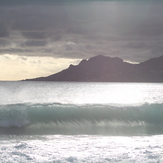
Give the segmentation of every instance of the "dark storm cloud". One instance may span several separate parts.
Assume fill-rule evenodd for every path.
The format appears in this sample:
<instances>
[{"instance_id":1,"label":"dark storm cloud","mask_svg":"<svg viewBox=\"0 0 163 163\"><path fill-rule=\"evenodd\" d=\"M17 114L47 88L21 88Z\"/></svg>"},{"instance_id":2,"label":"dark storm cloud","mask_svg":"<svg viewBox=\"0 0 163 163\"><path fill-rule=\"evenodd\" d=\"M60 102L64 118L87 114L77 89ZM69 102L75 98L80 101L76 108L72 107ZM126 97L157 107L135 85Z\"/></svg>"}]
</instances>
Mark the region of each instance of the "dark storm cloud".
<instances>
[{"instance_id":1,"label":"dark storm cloud","mask_svg":"<svg viewBox=\"0 0 163 163\"><path fill-rule=\"evenodd\" d=\"M5 39L0 39L0 48L6 48L4 47L10 46L10 41Z\"/></svg>"},{"instance_id":2,"label":"dark storm cloud","mask_svg":"<svg viewBox=\"0 0 163 163\"><path fill-rule=\"evenodd\" d=\"M24 54L24 51L26 55L41 55L70 58L88 58L94 55L102 54L110 56L117 56L124 59L131 58L136 61L141 61L141 57L147 59L152 56L161 54L163 47L163 21L162 17L163 13L163 2L147 1L142 2L130 1L92 1L88 3L64 3L67 1L36 1L38 0L30 1L24 1L14 0L16 3L6 0L8 1L0 1L0 26L0 44L6 46L10 46L5 49L4 47L0 49L0 53L2 54L7 52L13 54ZM24 50L22 48L28 48L28 50ZM35 47L38 50L36 54Z\"/></svg>"},{"instance_id":3,"label":"dark storm cloud","mask_svg":"<svg viewBox=\"0 0 163 163\"><path fill-rule=\"evenodd\" d=\"M62 25L63 26L65 22L66 24L66 18L65 20L66 15L63 9L63 6L59 5L52 6L42 6L40 5L36 6L26 6L22 7L19 9L18 10L16 6L15 9L13 12L15 13L15 17L12 18L16 20L13 21L13 30L28 31L35 31L55 29ZM19 15L16 14L20 13L19 14Z\"/></svg>"},{"instance_id":4,"label":"dark storm cloud","mask_svg":"<svg viewBox=\"0 0 163 163\"><path fill-rule=\"evenodd\" d=\"M8 37L10 32L8 28L10 28L2 21L0 21L0 38Z\"/></svg>"},{"instance_id":5,"label":"dark storm cloud","mask_svg":"<svg viewBox=\"0 0 163 163\"><path fill-rule=\"evenodd\" d=\"M47 42L43 40L39 41L41 40L30 40L26 41L23 45L25 46L34 47L44 46L48 43Z\"/></svg>"},{"instance_id":6,"label":"dark storm cloud","mask_svg":"<svg viewBox=\"0 0 163 163\"><path fill-rule=\"evenodd\" d=\"M31 53L34 52L30 49L28 49L22 48L24 49L20 48L3 48L5 49L0 49L0 53L3 54L11 54L9 53L13 54L14 53L20 55L25 55L29 54L29 56L33 54Z\"/></svg>"},{"instance_id":7,"label":"dark storm cloud","mask_svg":"<svg viewBox=\"0 0 163 163\"><path fill-rule=\"evenodd\" d=\"M44 32L40 32L34 31L36 32L31 32L27 31L29 32L22 32L21 34L25 37L29 39L38 39L38 40L47 38L49 35L49 34Z\"/></svg>"}]
</instances>

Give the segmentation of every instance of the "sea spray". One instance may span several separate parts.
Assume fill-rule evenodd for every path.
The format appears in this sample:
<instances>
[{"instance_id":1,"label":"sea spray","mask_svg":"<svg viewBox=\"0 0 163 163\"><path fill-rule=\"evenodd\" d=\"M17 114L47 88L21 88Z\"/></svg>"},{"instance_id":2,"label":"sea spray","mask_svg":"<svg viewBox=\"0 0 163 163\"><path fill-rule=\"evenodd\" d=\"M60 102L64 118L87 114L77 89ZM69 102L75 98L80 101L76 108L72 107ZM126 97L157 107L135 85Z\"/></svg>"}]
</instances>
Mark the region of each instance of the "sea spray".
<instances>
[{"instance_id":1,"label":"sea spray","mask_svg":"<svg viewBox=\"0 0 163 163\"><path fill-rule=\"evenodd\" d=\"M29 124L29 122L27 118L27 116L28 116L26 111L27 107L26 109L27 106L23 104L13 104L11 105L0 105L0 127L21 127L25 126Z\"/></svg>"}]
</instances>

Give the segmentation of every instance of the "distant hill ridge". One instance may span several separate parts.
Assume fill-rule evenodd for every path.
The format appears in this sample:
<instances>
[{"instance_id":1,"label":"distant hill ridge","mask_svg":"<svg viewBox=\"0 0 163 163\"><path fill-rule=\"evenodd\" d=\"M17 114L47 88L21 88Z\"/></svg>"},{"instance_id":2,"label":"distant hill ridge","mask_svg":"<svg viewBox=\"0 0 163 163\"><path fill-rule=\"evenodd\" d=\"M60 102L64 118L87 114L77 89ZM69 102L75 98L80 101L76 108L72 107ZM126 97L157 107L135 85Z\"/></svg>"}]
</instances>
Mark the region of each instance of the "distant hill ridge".
<instances>
[{"instance_id":1,"label":"distant hill ridge","mask_svg":"<svg viewBox=\"0 0 163 163\"><path fill-rule=\"evenodd\" d=\"M27 81L72 81L91 82L163 82L163 56L162 56L158 58L152 58L144 62L137 64L133 64L126 62L124 62L121 58L115 57L113 58L100 55L99 55L88 59L89 60L84 59L77 65L71 65L66 69L62 71L52 75L46 77L42 77L33 79L27 79Z\"/></svg>"}]
</instances>

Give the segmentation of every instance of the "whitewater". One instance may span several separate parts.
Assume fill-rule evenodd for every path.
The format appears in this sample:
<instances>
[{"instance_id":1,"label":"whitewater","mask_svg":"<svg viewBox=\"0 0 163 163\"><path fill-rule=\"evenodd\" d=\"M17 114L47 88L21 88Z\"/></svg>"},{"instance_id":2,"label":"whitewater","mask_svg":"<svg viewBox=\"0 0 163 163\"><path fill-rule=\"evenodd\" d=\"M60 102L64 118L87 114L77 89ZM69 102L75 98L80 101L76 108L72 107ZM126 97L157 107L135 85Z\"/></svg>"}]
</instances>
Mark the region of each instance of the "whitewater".
<instances>
[{"instance_id":1,"label":"whitewater","mask_svg":"<svg viewBox=\"0 0 163 163\"><path fill-rule=\"evenodd\" d=\"M71 162L80 163L87 162L91 163L120 162L137 162L163 162L163 83L113 83L79 82L33 82L19 81L17 82L0 82L0 161L5 163L14 162L53 163L51 162L64 163Z\"/></svg>"}]
</instances>

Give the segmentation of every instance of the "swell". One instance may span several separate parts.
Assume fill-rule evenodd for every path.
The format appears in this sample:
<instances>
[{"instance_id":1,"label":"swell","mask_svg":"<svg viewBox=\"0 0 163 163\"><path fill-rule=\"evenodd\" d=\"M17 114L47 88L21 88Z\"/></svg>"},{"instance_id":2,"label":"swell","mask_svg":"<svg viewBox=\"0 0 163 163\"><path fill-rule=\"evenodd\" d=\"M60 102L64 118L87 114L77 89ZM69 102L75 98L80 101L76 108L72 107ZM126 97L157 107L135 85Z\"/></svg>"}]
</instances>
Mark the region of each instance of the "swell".
<instances>
[{"instance_id":1,"label":"swell","mask_svg":"<svg viewBox=\"0 0 163 163\"><path fill-rule=\"evenodd\" d=\"M106 133L104 132L111 133L123 131L121 132L125 133L129 132L134 133L137 131L147 133L147 130L153 132L163 131L162 129L163 121L163 104L146 104L139 106L122 106L100 105L70 105L60 104L54 103L56 104L23 104L1 105L0 108L0 134L7 133L21 133L32 134L30 133L39 134L59 134L76 133L87 134Z\"/></svg>"}]
</instances>

